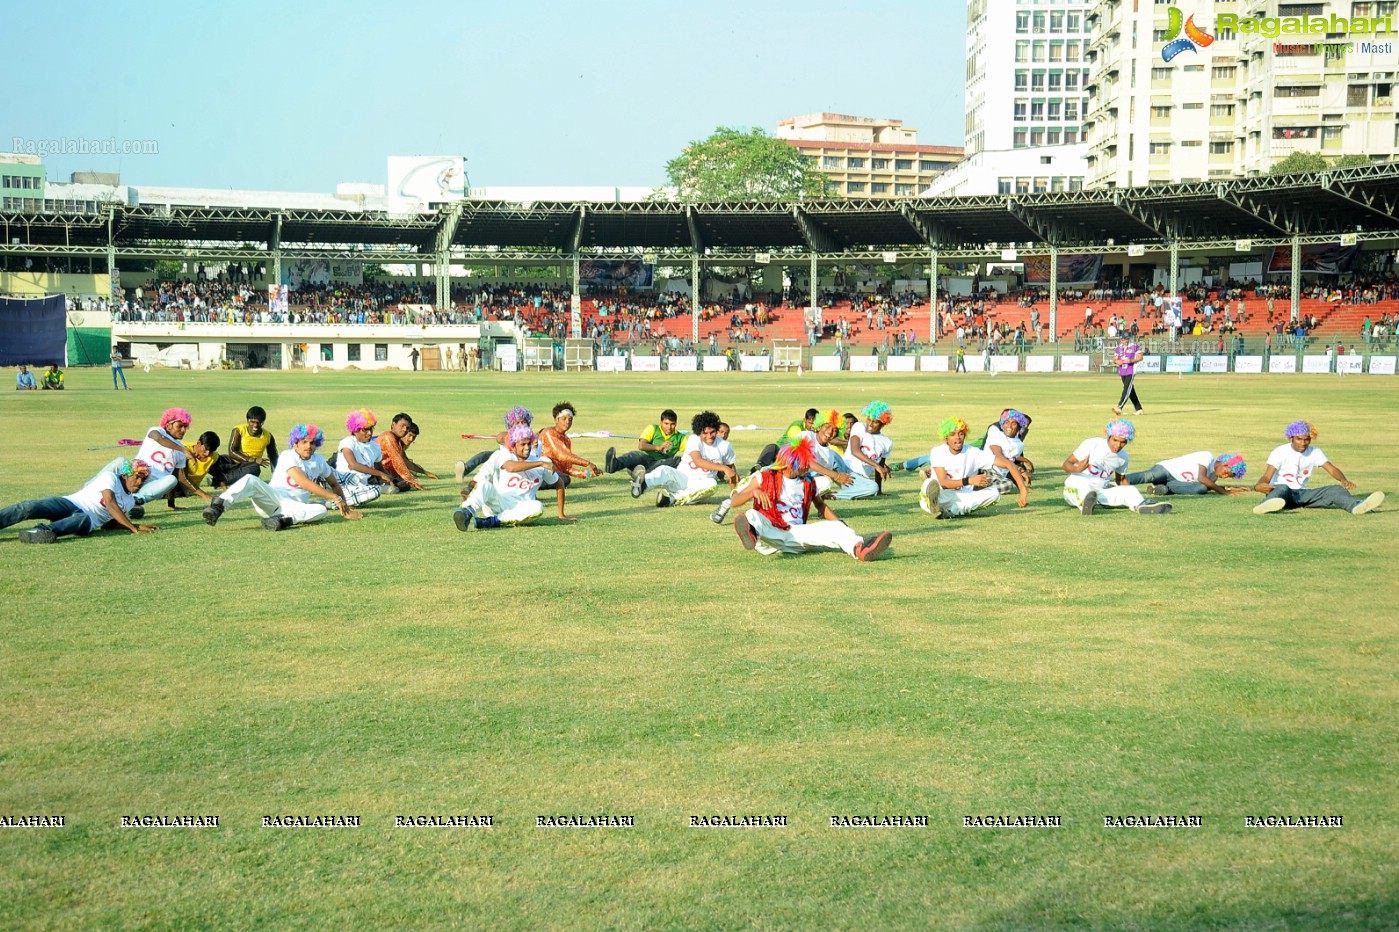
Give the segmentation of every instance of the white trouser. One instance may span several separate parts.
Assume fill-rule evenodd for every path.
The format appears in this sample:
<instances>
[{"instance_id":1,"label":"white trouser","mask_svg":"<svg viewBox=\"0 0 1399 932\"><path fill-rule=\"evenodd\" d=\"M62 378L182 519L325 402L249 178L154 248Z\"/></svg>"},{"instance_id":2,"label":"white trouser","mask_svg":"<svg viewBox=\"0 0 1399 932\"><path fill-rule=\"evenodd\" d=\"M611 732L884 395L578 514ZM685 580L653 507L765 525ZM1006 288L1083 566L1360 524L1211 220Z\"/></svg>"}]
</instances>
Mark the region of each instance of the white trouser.
<instances>
[{"instance_id":1,"label":"white trouser","mask_svg":"<svg viewBox=\"0 0 1399 932\"><path fill-rule=\"evenodd\" d=\"M503 525L529 524L539 517L543 510L543 505L537 498L530 496L510 496L502 495L495 485L487 480L477 483L464 505L478 515L498 517Z\"/></svg>"},{"instance_id":2,"label":"white trouser","mask_svg":"<svg viewBox=\"0 0 1399 932\"><path fill-rule=\"evenodd\" d=\"M755 549L761 554L768 555L779 553L797 554L812 550L840 550L854 557L856 546L861 543L861 537L841 521L821 521L814 523L792 525L788 531L775 527L769 519L756 510L750 510L744 514L758 539Z\"/></svg>"},{"instance_id":3,"label":"white trouser","mask_svg":"<svg viewBox=\"0 0 1399 932\"><path fill-rule=\"evenodd\" d=\"M713 474L697 475L691 472L682 472L675 468L662 465L650 470L645 477L645 489L664 489L670 493L676 506L696 503L711 497L717 489L717 482Z\"/></svg>"},{"instance_id":4,"label":"white trouser","mask_svg":"<svg viewBox=\"0 0 1399 932\"><path fill-rule=\"evenodd\" d=\"M247 500L262 519L277 516L289 517L295 525L317 521L326 515L328 509L324 505L301 501L282 494L257 477L249 475L238 480L218 497L227 505Z\"/></svg>"},{"instance_id":5,"label":"white trouser","mask_svg":"<svg viewBox=\"0 0 1399 932\"><path fill-rule=\"evenodd\" d=\"M874 497L878 495L879 487L874 480L852 473L853 482L849 485L843 486L824 476L819 475L815 477L817 495L823 497L829 492L834 499L844 501Z\"/></svg>"},{"instance_id":6,"label":"white trouser","mask_svg":"<svg viewBox=\"0 0 1399 932\"><path fill-rule=\"evenodd\" d=\"M927 513L933 513L930 496L936 492L938 502L947 516L962 516L990 506L997 502L1002 495L993 485L980 489L957 490L940 488L937 477L933 476L924 482L920 494L920 507Z\"/></svg>"},{"instance_id":7,"label":"white trouser","mask_svg":"<svg viewBox=\"0 0 1399 932\"><path fill-rule=\"evenodd\" d=\"M1085 480L1070 476L1065 483L1063 495L1066 502L1076 508L1081 506L1084 493L1091 490L1097 492L1097 502L1099 506L1113 508L1127 508L1134 511L1146 500L1133 485L1112 485L1105 487L1090 480Z\"/></svg>"}]
</instances>

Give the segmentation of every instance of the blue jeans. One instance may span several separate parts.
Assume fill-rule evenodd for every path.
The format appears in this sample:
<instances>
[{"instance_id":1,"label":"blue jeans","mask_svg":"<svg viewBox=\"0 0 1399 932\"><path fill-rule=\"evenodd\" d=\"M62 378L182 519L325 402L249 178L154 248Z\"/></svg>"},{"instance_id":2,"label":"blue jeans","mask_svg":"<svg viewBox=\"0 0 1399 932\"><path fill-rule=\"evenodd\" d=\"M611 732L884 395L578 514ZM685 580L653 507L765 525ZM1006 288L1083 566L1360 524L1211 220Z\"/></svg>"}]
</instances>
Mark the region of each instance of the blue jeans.
<instances>
[{"instance_id":1,"label":"blue jeans","mask_svg":"<svg viewBox=\"0 0 1399 932\"><path fill-rule=\"evenodd\" d=\"M1186 482L1172 478L1168 471L1162 465L1158 464L1145 470L1128 474L1127 481L1130 485L1152 484L1165 485L1168 494L1177 495L1200 495L1207 494L1209 490L1202 482Z\"/></svg>"},{"instance_id":2,"label":"blue jeans","mask_svg":"<svg viewBox=\"0 0 1399 932\"><path fill-rule=\"evenodd\" d=\"M1284 511L1299 508L1337 508L1350 511L1362 501L1338 485L1327 486L1310 490L1298 490L1278 485L1266 496L1264 500L1278 498L1283 499L1285 506Z\"/></svg>"},{"instance_id":3,"label":"blue jeans","mask_svg":"<svg viewBox=\"0 0 1399 932\"><path fill-rule=\"evenodd\" d=\"M120 377L122 388L128 388L126 381L123 368L119 365L112 365L112 372L114 390L117 389L117 385L118 377Z\"/></svg>"},{"instance_id":4,"label":"blue jeans","mask_svg":"<svg viewBox=\"0 0 1399 932\"><path fill-rule=\"evenodd\" d=\"M928 467L930 464L930 457L926 455L908 460L903 463L903 469L907 471L912 471Z\"/></svg>"},{"instance_id":5,"label":"blue jeans","mask_svg":"<svg viewBox=\"0 0 1399 932\"><path fill-rule=\"evenodd\" d=\"M47 527L57 535L87 535L93 530L89 518L74 503L63 497L56 496L16 503L0 510L0 530L26 520L41 519L48 521Z\"/></svg>"}]
</instances>

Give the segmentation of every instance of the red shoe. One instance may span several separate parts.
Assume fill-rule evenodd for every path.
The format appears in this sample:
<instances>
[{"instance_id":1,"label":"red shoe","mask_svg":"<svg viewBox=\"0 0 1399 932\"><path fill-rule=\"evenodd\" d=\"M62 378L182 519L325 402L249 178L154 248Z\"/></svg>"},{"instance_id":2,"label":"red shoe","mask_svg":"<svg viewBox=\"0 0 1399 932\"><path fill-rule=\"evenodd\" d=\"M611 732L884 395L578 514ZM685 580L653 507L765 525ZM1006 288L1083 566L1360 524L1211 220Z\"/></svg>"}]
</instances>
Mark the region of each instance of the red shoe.
<instances>
[{"instance_id":1,"label":"red shoe","mask_svg":"<svg viewBox=\"0 0 1399 932\"><path fill-rule=\"evenodd\" d=\"M892 536L890 532L885 531L878 534L872 538L861 542L855 549L855 556L857 560L864 562L870 562L878 558L890 545Z\"/></svg>"},{"instance_id":2,"label":"red shoe","mask_svg":"<svg viewBox=\"0 0 1399 932\"><path fill-rule=\"evenodd\" d=\"M734 528L742 544L746 550L755 550L758 538L747 517L747 512L740 512L735 515Z\"/></svg>"}]
</instances>

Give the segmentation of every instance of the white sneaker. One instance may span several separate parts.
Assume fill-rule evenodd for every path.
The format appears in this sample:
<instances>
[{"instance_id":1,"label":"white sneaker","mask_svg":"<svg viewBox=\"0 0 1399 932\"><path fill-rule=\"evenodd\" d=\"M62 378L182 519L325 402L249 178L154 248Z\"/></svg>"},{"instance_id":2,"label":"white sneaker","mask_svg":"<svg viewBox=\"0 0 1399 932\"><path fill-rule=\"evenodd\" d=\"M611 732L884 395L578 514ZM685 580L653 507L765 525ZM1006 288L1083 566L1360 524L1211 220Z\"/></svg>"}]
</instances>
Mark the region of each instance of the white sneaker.
<instances>
[{"instance_id":1,"label":"white sneaker","mask_svg":"<svg viewBox=\"0 0 1399 932\"><path fill-rule=\"evenodd\" d=\"M1268 498L1253 508L1253 513L1257 515L1261 515L1273 513L1283 510L1286 506L1282 498Z\"/></svg>"},{"instance_id":2,"label":"white sneaker","mask_svg":"<svg viewBox=\"0 0 1399 932\"><path fill-rule=\"evenodd\" d=\"M1351 513L1355 515L1364 514L1374 510L1383 503L1386 494L1380 490L1370 495L1352 509Z\"/></svg>"},{"instance_id":3,"label":"white sneaker","mask_svg":"<svg viewBox=\"0 0 1399 932\"><path fill-rule=\"evenodd\" d=\"M459 484L465 480L466 466L465 461L456 461L454 468L454 473L455 481Z\"/></svg>"}]
</instances>

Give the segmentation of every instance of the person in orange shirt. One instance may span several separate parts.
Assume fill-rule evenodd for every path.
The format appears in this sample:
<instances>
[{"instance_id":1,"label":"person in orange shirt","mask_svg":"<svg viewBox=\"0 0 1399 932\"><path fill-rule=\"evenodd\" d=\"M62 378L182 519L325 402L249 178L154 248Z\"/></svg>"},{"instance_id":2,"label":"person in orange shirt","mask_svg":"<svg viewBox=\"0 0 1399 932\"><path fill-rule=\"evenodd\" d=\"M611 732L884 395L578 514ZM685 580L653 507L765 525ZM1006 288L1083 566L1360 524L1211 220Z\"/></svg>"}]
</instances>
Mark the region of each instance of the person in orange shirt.
<instances>
[{"instance_id":1,"label":"person in orange shirt","mask_svg":"<svg viewBox=\"0 0 1399 932\"><path fill-rule=\"evenodd\" d=\"M414 476L435 479L439 477L421 467L406 456L406 449L413 442L407 439L409 434L416 440L419 431L408 414L400 413L394 416L389 430L376 437L383 455L381 466L394 480L394 484L400 491L415 490L424 489Z\"/></svg>"},{"instance_id":2,"label":"person in orange shirt","mask_svg":"<svg viewBox=\"0 0 1399 932\"><path fill-rule=\"evenodd\" d=\"M551 411L555 422L553 426L541 430L539 435L542 457L553 462L558 479L553 485L557 492L558 516L561 521L570 522L577 520L565 514L565 490L573 478L585 479L600 475L602 471L596 464L573 453L568 432L574 423L575 411L573 404L565 401L555 405ZM547 483L540 488L550 488Z\"/></svg>"}]
</instances>

